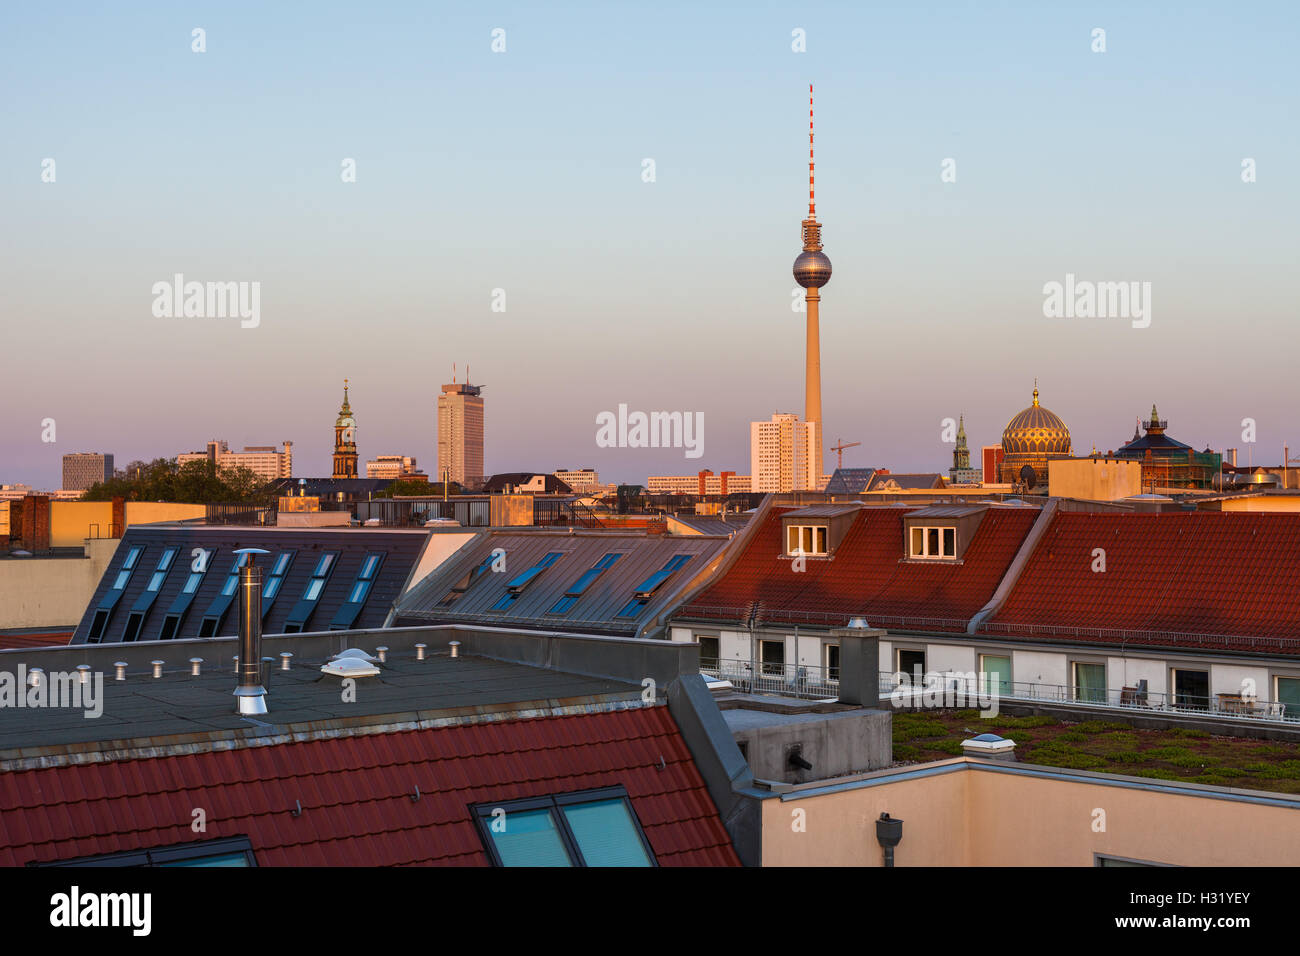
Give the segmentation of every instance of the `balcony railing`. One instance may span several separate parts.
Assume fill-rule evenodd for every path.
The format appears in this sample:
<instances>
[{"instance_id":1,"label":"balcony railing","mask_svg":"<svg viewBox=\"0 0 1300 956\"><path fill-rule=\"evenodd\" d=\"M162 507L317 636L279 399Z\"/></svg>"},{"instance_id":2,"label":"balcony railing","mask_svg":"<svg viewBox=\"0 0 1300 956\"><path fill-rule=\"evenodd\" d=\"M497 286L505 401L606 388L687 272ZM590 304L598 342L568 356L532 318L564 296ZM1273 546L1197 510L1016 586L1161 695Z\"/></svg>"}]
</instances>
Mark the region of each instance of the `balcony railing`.
<instances>
[{"instance_id":1,"label":"balcony railing","mask_svg":"<svg viewBox=\"0 0 1300 956\"><path fill-rule=\"evenodd\" d=\"M911 696L926 693L965 698L964 706L975 707L979 691L994 691L1000 700L1058 703L1109 710L1143 713L1171 713L1218 718L1247 718L1266 721L1292 723L1300 722L1300 708L1288 708L1287 703L1264 700L1247 695L1228 694L1198 695L1182 693L1169 694L1143 691L1130 687L1117 689L1087 688L1047 683L992 681L981 687L967 676L942 676L941 683L932 689L911 681L900 693L905 701ZM902 683L903 674L881 674L880 691L882 698L893 695Z\"/></svg>"},{"instance_id":2,"label":"balcony railing","mask_svg":"<svg viewBox=\"0 0 1300 956\"><path fill-rule=\"evenodd\" d=\"M721 660L701 659L701 673L707 676L728 681L741 693L784 696L805 699L837 699L839 694L838 669L815 666L756 661Z\"/></svg>"}]
</instances>

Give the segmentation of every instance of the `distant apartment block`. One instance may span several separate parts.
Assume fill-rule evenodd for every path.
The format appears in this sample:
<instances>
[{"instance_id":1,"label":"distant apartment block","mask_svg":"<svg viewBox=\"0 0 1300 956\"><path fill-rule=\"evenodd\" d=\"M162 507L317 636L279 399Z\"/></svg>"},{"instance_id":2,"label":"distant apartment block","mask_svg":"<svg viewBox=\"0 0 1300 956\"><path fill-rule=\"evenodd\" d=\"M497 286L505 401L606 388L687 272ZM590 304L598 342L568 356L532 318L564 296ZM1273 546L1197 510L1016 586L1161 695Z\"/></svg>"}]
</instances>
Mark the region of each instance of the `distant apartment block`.
<instances>
[{"instance_id":1,"label":"distant apartment block","mask_svg":"<svg viewBox=\"0 0 1300 956\"><path fill-rule=\"evenodd\" d=\"M565 483L576 492L583 492L600 489L601 485L598 473L595 469L585 468L576 470L567 470L563 469L553 472L554 476Z\"/></svg>"},{"instance_id":2,"label":"distant apartment block","mask_svg":"<svg viewBox=\"0 0 1300 956\"><path fill-rule=\"evenodd\" d=\"M442 385L437 405L438 426L437 449L438 469L433 481L441 482L446 477L451 481L464 485L471 481L481 481L484 476L484 404L481 394L481 386L454 383Z\"/></svg>"},{"instance_id":3,"label":"distant apartment block","mask_svg":"<svg viewBox=\"0 0 1300 956\"><path fill-rule=\"evenodd\" d=\"M794 413L775 413L769 422L751 422L751 491L760 493L805 490L817 490L824 487L830 476L818 475L816 450L818 438L817 423L803 421Z\"/></svg>"},{"instance_id":4,"label":"distant apartment block","mask_svg":"<svg viewBox=\"0 0 1300 956\"><path fill-rule=\"evenodd\" d=\"M246 446L242 452L230 452L226 440L210 440L205 451L178 454L176 463L181 467L192 461L210 461L218 471L243 467L248 469L267 482L292 477L292 441L283 441L283 450L277 450L275 446Z\"/></svg>"},{"instance_id":5,"label":"distant apartment block","mask_svg":"<svg viewBox=\"0 0 1300 956\"><path fill-rule=\"evenodd\" d=\"M89 453L73 453L62 456L62 489L85 491L95 484L107 481L113 477L114 465L114 458L113 454Z\"/></svg>"},{"instance_id":6,"label":"distant apartment block","mask_svg":"<svg viewBox=\"0 0 1300 956\"><path fill-rule=\"evenodd\" d=\"M726 471L716 474L706 469L695 475L665 476L650 476L647 480L647 491L652 494L725 495L735 493L746 493L751 491L751 475L738 475L732 471Z\"/></svg>"},{"instance_id":7,"label":"distant apartment block","mask_svg":"<svg viewBox=\"0 0 1300 956\"><path fill-rule=\"evenodd\" d=\"M415 457L396 455L381 455L366 462L366 477L376 479L396 479L408 476L415 476L418 472L417 461Z\"/></svg>"}]
</instances>

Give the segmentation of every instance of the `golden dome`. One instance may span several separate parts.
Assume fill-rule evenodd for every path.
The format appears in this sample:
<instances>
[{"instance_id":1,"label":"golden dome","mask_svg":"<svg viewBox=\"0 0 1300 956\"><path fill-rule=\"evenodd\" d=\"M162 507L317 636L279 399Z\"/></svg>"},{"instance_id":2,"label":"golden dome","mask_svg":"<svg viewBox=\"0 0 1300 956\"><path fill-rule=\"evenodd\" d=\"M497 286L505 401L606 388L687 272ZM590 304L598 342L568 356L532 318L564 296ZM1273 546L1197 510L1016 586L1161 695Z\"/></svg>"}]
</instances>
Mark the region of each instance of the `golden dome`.
<instances>
[{"instance_id":1,"label":"golden dome","mask_svg":"<svg viewBox=\"0 0 1300 956\"><path fill-rule=\"evenodd\" d=\"M1058 416L1039 404L1038 390L1035 384L1033 395L1033 404L1013 417L1005 428L1002 438L1002 447L1006 456L1068 456L1071 452L1071 440L1068 428Z\"/></svg>"}]
</instances>

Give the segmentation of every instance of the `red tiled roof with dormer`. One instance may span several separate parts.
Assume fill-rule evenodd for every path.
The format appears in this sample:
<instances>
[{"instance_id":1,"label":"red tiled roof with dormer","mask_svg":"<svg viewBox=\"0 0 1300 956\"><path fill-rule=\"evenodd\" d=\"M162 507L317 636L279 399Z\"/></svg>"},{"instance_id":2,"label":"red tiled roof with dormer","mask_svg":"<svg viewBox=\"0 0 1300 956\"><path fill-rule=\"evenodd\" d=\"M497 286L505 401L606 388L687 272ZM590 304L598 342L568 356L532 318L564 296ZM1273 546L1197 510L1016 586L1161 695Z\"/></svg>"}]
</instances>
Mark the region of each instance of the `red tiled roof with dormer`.
<instances>
[{"instance_id":1,"label":"red tiled roof with dormer","mask_svg":"<svg viewBox=\"0 0 1300 956\"><path fill-rule=\"evenodd\" d=\"M791 559L783 554L782 515L791 509L773 508L744 551L720 580L680 610L676 616L685 619L747 622L758 604L754 623L778 623L833 627L845 626L851 616L864 614L870 625L934 631L964 631L969 620L988 603L1040 512L1036 509L989 508L960 562L906 561L903 518L909 510L901 507L862 508L831 558L807 557L804 572L794 572Z\"/></svg>"}]
</instances>

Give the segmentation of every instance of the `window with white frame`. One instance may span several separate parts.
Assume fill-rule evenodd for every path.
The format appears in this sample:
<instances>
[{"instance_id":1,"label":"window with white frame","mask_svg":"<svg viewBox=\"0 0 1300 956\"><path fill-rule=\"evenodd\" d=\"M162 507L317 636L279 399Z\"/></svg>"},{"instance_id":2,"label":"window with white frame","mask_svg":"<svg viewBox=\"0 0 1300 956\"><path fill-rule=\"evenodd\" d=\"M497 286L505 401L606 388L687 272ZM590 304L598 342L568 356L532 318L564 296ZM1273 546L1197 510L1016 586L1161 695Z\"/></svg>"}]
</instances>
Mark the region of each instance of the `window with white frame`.
<instances>
[{"instance_id":1,"label":"window with white frame","mask_svg":"<svg viewBox=\"0 0 1300 956\"><path fill-rule=\"evenodd\" d=\"M787 526L787 555L828 555L828 525L798 525L792 524Z\"/></svg>"},{"instance_id":2,"label":"window with white frame","mask_svg":"<svg viewBox=\"0 0 1300 956\"><path fill-rule=\"evenodd\" d=\"M956 559L956 526L913 526L910 530L910 538L909 557L916 559Z\"/></svg>"}]
</instances>

